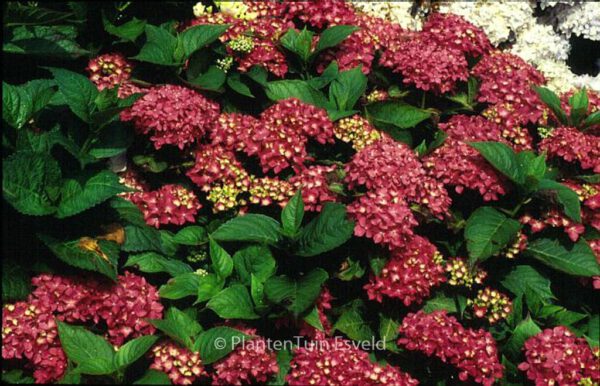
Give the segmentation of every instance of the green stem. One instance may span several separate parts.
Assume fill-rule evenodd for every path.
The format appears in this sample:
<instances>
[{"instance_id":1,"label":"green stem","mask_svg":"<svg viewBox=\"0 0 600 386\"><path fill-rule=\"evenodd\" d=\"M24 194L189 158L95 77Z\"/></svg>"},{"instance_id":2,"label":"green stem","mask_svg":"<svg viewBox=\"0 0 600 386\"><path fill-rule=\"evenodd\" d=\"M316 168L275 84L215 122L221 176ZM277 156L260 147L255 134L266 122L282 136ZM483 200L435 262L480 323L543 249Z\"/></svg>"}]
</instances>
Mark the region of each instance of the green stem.
<instances>
[{"instance_id":1,"label":"green stem","mask_svg":"<svg viewBox=\"0 0 600 386\"><path fill-rule=\"evenodd\" d=\"M423 109L425 108L426 102L426 93L427 92L423 91L421 99L420 107Z\"/></svg>"}]
</instances>

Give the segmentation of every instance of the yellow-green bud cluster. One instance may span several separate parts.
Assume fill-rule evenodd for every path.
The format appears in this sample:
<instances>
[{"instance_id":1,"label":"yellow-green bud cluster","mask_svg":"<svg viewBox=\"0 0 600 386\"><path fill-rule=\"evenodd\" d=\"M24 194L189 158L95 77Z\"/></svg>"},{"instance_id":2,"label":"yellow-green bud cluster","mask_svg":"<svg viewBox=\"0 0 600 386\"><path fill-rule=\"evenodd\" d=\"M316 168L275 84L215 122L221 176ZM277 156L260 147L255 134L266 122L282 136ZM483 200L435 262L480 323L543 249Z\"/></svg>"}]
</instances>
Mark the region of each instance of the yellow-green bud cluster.
<instances>
[{"instance_id":1,"label":"yellow-green bud cluster","mask_svg":"<svg viewBox=\"0 0 600 386\"><path fill-rule=\"evenodd\" d=\"M552 132L553 128L547 127L538 127L537 131L541 138L544 139L550 137Z\"/></svg>"},{"instance_id":2,"label":"yellow-green bud cluster","mask_svg":"<svg viewBox=\"0 0 600 386\"><path fill-rule=\"evenodd\" d=\"M340 140L347 143L351 143L353 148L358 151L380 139L381 137L380 133L372 127L367 120L357 115L356 116L340 119L334 127L334 135Z\"/></svg>"},{"instance_id":3,"label":"yellow-green bud cluster","mask_svg":"<svg viewBox=\"0 0 600 386\"><path fill-rule=\"evenodd\" d=\"M470 288L475 284L481 284L487 275L485 271L478 269L474 272L470 270L465 260L461 258L454 258L447 261L445 269L449 276L448 283L453 286L462 286Z\"/></svg>"},{"instance_id":4,"label":"yellow-green bud cluster","mask_svg":"<svg viewBox=\"0 0 600 386\"><path fill-rule=\"evenodd\" d=\"M216 60L216 66L224 72L227 73L232 66L234 61L234 57L229 56L224 58Z\"/></svg>"},{"instance_id":5,"label":"yellow-green bud cluster","mask_svg":"<svg viewBox=\"0 0 600 386\"><path fill-rule=\"evenodd\" d=\"M251 37L242 35L241 35L236 38L228 42L227 44L229 48L236 52L246 54L251 52L254 47L254 42Z\"/></svg>"},{"instance_id":6,"label":"yellow-green bud cluster","mask_svg":"<svg viewBox=\"0 0 600 386\"><path fill-rule=\"evenodd\" d=\"M506 319L512 311L512 302L507 296L494 289L487 287L479 291L475 299L467 299L467 305L473 308L474 315L479 318L487 318L490 324L494 324L503 319Z\"/></svg>"},{"instance_id":7,"label":"yellow-green bud cluster","mask_svg":"<svg viewBox=\"0 0 600 386\"><path fill-rule=\"evenodd\" d=\"M207 251L203 250L201 251L195 251L189 254L186 258L188 262L193 263L197 263L207 259L208 255Z\"/></svg>"},{"instance_id":8,"label":"yellow-green bud cluster","mask_svg":"<svg viewBox=\"0 0 600 386\"><path fill-rule=\"evenodd\" d=\"M267 206L274 202L278 202L280 203L285 202L293 195L295 191L292 185L286 181L266 177L264 178L258 178L254 180L250 187L249 191L250 197L249 201L254 204L257 204Z\"/></svg>"}]
</instances>

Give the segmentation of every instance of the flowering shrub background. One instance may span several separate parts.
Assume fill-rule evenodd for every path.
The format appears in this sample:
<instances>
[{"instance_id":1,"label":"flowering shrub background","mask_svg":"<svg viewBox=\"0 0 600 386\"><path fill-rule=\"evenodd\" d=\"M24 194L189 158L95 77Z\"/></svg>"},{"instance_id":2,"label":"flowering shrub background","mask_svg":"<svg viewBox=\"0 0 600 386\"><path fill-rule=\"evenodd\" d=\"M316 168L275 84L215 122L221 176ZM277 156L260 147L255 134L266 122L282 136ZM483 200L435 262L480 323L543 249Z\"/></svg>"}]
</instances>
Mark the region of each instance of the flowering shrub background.
<instances>
[{"instance_id":1,"label":"flowering shrub background","mask_svg":"<svg viewBox=\"0 0 600 386\"><path fill-rule=\"evenodd\" d=\"M364 385L469 384L599 385L600 381L600 174L600 89L593 54L598 49L600 6L581 1L333 2L173 2L7 3L5 10L3 109L3 247L2 380L11 383L68 383ZM271 340L298 340L301 345L278 350L265 344ZM351 343L381 341L372 351ZM587 47L589 55L573 55Z\"/></svg>"}]
</instances>

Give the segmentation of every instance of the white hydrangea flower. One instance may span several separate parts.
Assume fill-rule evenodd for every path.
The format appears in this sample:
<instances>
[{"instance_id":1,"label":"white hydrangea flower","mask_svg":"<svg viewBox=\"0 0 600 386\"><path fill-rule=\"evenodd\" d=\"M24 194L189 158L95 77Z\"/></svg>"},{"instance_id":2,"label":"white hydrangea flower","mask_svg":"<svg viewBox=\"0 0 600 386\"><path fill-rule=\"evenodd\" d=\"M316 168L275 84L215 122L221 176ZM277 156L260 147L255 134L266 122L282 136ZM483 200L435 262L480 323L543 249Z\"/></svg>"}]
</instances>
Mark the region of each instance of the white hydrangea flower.
<instances>
[{"instance_id":1,"label":"white hydrangea flower","mask_svg":"<svg viewBox=\"0 0 600 386\"><path fill-rule=\"evenodd\" d=\"M600 74L595 76L585 75L580 75L575 77L573 85L578 88L582 88L585 87L594 91L600 93Z\"/></svg>"},{"instance_id":2,"label":"white hydrangea flower","mask_svg":"<svg viewBox=\"0 0 600 386\"><path fill-rule=\"evenodd\" d=\"M562 4L573 5L578 1L572 0L560 0L556 1L548 0L540 0L539 3L541 9L543 10L547 8L555 7L558 4Z\"/></svg>"},{"instance_id":3,"label":"white hydrangea flower","mask_svg":"<svg viewBox=\"0 0 600 386\"><path fill-rule=\"evenodd\" d=\"M516 34L528 25L535 21L533 16L534 8L534 4L526 1L520 1L498 0L494 1L479 0L475 1L454 1L441 4L440 11L446 13L453 13L462 16L467 20L484 30L493 45L496 46L511 39L511 33Z\"/></svg>"},{"instance_id":4,"label":"white hydrangea flower","mask_svg":"<svg viewBox=\"0 0 600 386\"><path fill-rule=\"evenodd\" d=\"M554 15L557 20L557 25L559 30L568 36L572 34L578 35L591 40L600 41L600 5L595 2L583 2L569 7L566 6L554 8Z\"/></svg>"},{"instance_id":5,"label":"white hydrangea flower","mask_svg":"<svg viewBox=\"0 0 600 386\"><path fill-rule=\"evenodd\" d=\"M413 2L409 1L350 1L355 9L373 17L378 17L398 24L405 29L409 30L418 31L422 29L424 19L423 15L416 15L414 18L411 14L411 10L413 6Z\"/></svg>"},{"instance_id":6,"label":"white hydrangea flower","mask_svg":"<svg viewBox=\"0 0 600 386\"><path fill-rule=\"evenodd\" d=\"M573 74L569 66L564 61L546 60L542 60L537 63L537 69L544 75L547 80L546 87L557 93L563 93L575 88L574 81L577 76Z\"/></svg>"},{"instance_id":7,"label":"white hydrangea flower","mask_svg":"<svg viewBox=\"0 0 600 386\"><path fill-rule=\"evenodd\" d=\"M519 32L516 37L516 42L512 47L510 51L514 54L519 56L526 61L535 65L544 60L567 61L570 49L569 39L555 32L551 26L536 23L532 23L526 28Z\"/></svg>"}]
</instances>

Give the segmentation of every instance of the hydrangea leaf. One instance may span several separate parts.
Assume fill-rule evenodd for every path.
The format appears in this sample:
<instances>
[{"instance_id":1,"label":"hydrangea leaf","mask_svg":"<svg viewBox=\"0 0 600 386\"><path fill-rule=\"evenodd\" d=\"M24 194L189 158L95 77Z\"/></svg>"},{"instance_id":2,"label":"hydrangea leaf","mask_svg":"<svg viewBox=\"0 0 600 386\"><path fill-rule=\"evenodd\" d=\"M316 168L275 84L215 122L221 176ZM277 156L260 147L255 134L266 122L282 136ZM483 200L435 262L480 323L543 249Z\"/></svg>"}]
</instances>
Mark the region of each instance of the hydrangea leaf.
<instances>
[{"instance_id":1,"label":"hydrangea leaf","mask_svg":"<svg viewBox=\"0 0 600 386\"><path fill-rule=\"evenodd\" d=\"M224 357L234 350L235 346L250 337L248 335L236 329L229 327L222 326L212 328L200 334L194 345L194 352L199 352L203 364L206 365L213 363Z\"/></svg>"},{"instance_id":2,"label":"hydrangea leaf","mask_svg":"<svg viewBox=\"0 0 600 386\"><path fill-rule=\"evenodd\" d=\"M318 255L334 249L348 241L352 235L354 230L354 223L347 218L345 205L334 203L326 203L323 208L320 214L302 229L298 241L298 248L296 254L305 257Z\"/></svg>"},{"instance_id":3,"label":"hydrangea leaf","mask_svg":"<svg viewBox=\"0 0 600 386\"><path fill-rule=\"evenodd\" d=\"M471 214L467 221L464 234L467 241L467 249L469 253L471 263L480 262L498 253L514 239L521 228L521 224L517 221L509 218L494 208L488 207L481 207Z\"/></svg>"},{"instance_id":4,"label":"hydrangea leaf","mask_svg":"<svg viewBox=\"0 0 600 386\"><path fill-rule=\"evenodd\" d=\"M587 277L600 275L600 267L592 250L585 240L581 240L574 244L568 245L569 244L559 239L541 238L529 242L526 252L530 256L555 269L568 274Z\"/></svg>"},{"instance_id":5,"label":"hydrangea leaf","mask_svg":"<svg viewBox=\"0 0 600 386\"><path fill-rule=\"evenodd\" d=\"M207 308L211 309L220 317L224 319L256 319L260 317L255 313L253 303L246 287L239 284L236 284L224 289L213 297L211 299L207 304Z\"/></svg>"}]
</instances>

